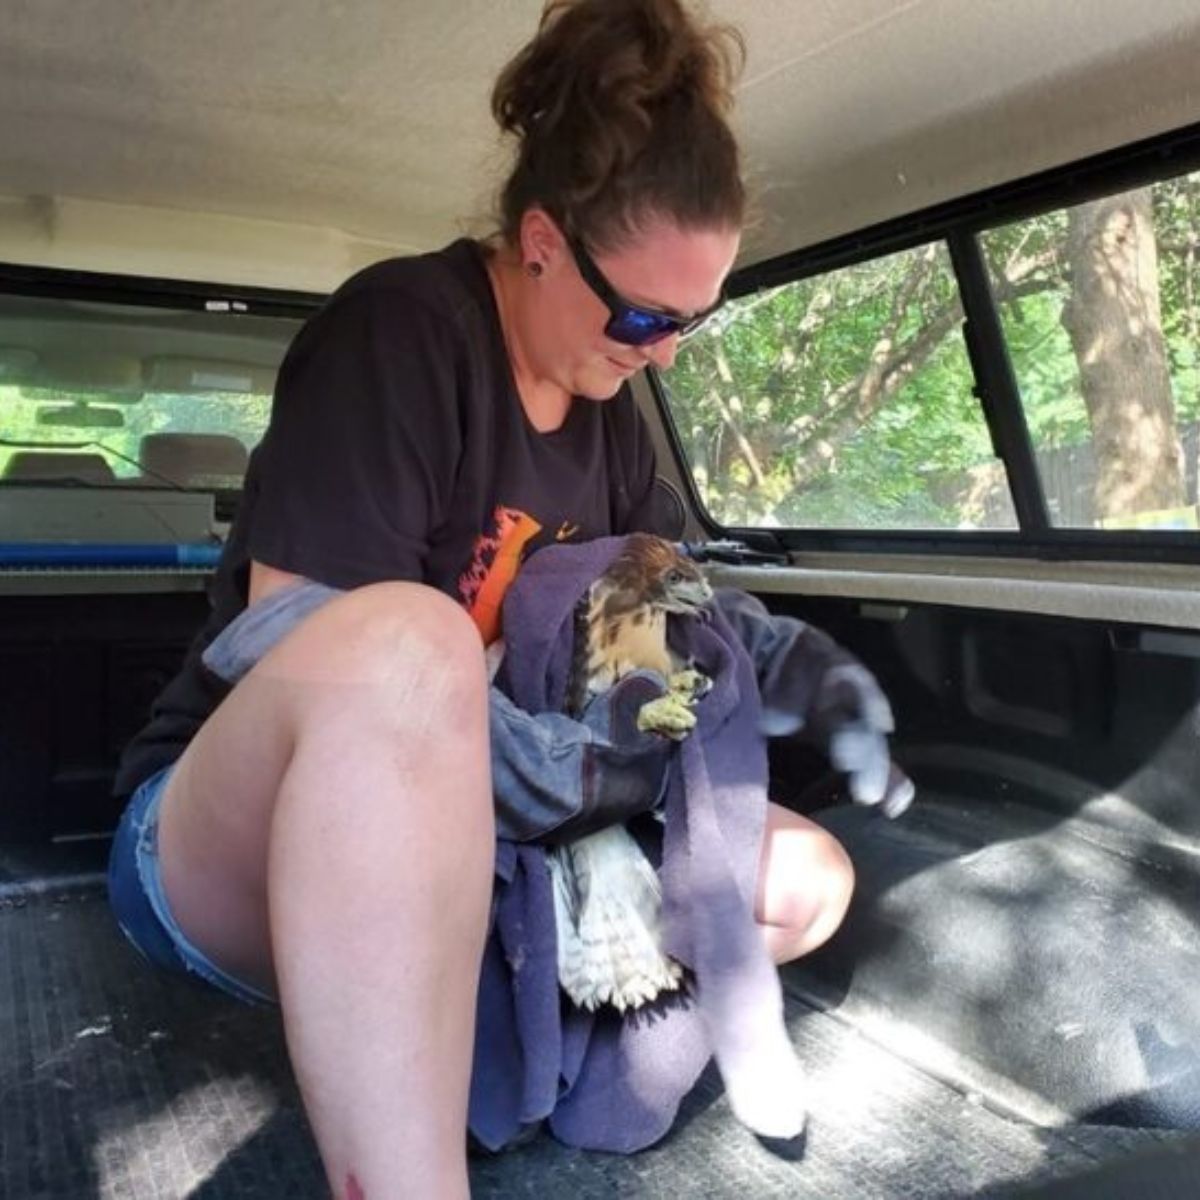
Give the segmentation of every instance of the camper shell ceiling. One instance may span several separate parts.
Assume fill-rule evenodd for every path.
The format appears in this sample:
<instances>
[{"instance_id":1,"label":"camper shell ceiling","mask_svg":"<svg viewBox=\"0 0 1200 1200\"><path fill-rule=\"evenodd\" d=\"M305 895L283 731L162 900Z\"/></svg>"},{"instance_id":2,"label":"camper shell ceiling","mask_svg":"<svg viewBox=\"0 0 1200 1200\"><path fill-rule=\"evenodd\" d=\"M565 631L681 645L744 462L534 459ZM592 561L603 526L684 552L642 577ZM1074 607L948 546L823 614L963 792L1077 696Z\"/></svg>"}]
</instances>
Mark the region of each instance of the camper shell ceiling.
<instances>
[{"instance_id":1,"label":"camper shell ceiling","mask_svg":"<svg viewBox=\"0 0 1200 1200\"><path fill-rule=\"evenodd\" d=\"M0 106L6 133L0 145L0 262L325 292L363 263L397 252L431 248L462 232L488 231L492 191L507 159L488 114L488 90L499 67L535 28L542 0L460 0L439 6L411 0L246 5L228 0L189 5L127 0L117 29L105 0L6 0L0 61ZM1037 0L971 4L948 0L714 0L710 13L744 29L749 52L736 117L763 218L744 248L748 263L1193 122L1200 113L1200 10L1192 0L1050 4Z\"/></svg>"}]
</instances>

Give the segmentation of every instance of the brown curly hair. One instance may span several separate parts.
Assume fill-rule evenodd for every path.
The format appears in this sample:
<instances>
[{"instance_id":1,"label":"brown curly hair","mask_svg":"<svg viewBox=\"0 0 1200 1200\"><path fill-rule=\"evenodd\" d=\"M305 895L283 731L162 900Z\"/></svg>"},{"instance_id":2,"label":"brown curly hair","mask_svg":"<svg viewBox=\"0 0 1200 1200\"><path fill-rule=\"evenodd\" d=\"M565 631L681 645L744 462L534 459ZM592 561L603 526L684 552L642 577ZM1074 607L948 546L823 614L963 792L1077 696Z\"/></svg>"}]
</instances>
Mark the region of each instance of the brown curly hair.
<instances>
[{"instance_id":1,"label":"brown curly hair","mask_svg":"<svg viewBox=\"0 0 1200 1200\"><path fill-rule=\"evenodd\" d=\"M503 68L492 94L492 112L501 129L519 139L516 160L499 198L500 233L511 244L516 243L522 214L534 204L543 207L568 235L581 238L593 251L615 249L654 218L668 218L686 230L742 226L746 213L746 197L737 145L727 120L732 104L734 83L746 58L742 36L730 26L701 24L678 0L554 0L546 8L536 36Z\"/></svg>"}]
</instances>

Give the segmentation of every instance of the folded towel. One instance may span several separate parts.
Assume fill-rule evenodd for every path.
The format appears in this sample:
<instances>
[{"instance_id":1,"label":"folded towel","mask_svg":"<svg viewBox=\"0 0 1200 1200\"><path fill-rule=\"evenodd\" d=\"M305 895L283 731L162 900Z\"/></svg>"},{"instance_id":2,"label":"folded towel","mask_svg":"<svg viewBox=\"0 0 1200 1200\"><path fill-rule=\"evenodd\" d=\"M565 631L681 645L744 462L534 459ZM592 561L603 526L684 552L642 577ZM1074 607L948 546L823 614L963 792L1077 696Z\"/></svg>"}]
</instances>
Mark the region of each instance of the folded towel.
<instances>
[{"instance_id":1,"label":"folded towel","mask_svg":"<svg viewBox=\"0 0 1200 1200\"><path fill-rule=\"evenodd\" d=\"M654 1143L669 1130L681 1102L714 1052L736 1114L759 1133L787 1137L799 1132L803 1122L802 1076L784 1027L781 987L752 912L767 809L767 761L754 664L731 626L717 608L706 618L672 617L671 647L714 682L697 707L698 726L671 760L661 846L650 826L638 832L653 859L661 858L665 947L694 973L694 989L665 995L631 1014L585 1012L563 1002L558 988L551 887L544 852L538 845L499 842L494 923L483 963L470 1113L471 1130L483 1144L495 1149L512 1139L525 1124L546 1118L559 1140L585 1148L632 1152ZM624 539L608 538L581 545L552 546L531 557L510 589L504 608L505 659L495 682L521 707L532 713L563 710L571 668L575 604L622 549Z\"/></svg>"}]
</instances>

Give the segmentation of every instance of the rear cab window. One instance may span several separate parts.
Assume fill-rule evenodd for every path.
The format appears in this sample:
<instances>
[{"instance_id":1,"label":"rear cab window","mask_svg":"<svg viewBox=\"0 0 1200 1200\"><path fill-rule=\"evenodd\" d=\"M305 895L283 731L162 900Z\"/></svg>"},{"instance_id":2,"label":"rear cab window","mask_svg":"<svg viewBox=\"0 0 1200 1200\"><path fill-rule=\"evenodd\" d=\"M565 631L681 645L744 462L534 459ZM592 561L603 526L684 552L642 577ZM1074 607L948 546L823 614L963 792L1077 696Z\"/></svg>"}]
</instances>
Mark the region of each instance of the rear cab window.
<instances>
[{"instance_id":1,"label":"rear cab window","mask_svg":"<svg viewBox=\"0 0 1200 1200\"><path fill-rule=\"evenodd\" d=\"M266 430L277 369L309 306L187 295L94 299L86 286L71 295L72 279L49 272L59 295L0 292L0 505L13 565L28 564L37 546L211 541L215 553L237 506L250 453Z\"/></svg>"},{"instance_id":2,"label":"rear cab window","mask_svg":"<svg viewBox=\"0 0 1200 1200\"><path fill-rule=\"evenodd\" d=\"M293 319L62 299L3 295L0 304L0 484L27 481L90 485L146 483L177 487L238 488L247 454L265 430L276 370L299 323Z\"/></svg>"}]
</instances>

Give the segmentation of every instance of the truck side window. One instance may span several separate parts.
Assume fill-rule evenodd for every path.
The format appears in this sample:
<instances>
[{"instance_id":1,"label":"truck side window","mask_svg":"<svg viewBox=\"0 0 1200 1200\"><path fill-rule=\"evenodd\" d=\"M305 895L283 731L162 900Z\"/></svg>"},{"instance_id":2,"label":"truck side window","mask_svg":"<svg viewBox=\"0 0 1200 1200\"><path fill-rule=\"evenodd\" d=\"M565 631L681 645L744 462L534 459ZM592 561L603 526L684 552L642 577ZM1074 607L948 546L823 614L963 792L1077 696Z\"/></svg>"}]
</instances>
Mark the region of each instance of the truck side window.
<instances>
[{"instance_id":1,"label":"truck side window","mask_svg":"<svg viewBox=\"0 0 1200 1200\"><path fill-rule=\"evenodd\" d=\"M789 527L950 530L1016 528L1013 507L973 387L973 378L961 332L962 308L945 243L935 242L735 300L681 348L675 368L664 377L673 418L702 502L720 524Z\"/></svg>"},{"instance_id":2,"label":"truck side window","mask_svg":"<svg viewBox=\"0 0 1200 1200\"><path fill-rule=\"evenodd\" d=\"M985 232L981 238L1053 525L1081 529L1197 529L1197 431L1200 418L1200 281L1200 172L1053 211ZM1016 270L1023 276L1020 288L1005 288L1001 280Z\"/></svg>"}]
</instances>

